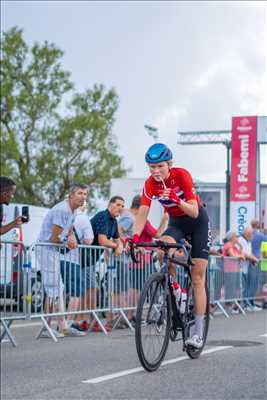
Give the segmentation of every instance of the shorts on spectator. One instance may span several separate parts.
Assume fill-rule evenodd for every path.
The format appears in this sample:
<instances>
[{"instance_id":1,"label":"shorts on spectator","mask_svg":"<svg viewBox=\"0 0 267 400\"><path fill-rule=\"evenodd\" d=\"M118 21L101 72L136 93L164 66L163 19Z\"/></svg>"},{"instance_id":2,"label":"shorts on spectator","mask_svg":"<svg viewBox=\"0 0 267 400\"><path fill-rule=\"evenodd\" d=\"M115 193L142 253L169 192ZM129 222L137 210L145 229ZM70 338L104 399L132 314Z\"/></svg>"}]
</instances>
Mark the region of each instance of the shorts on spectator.
<instances>
[{"instance_id":1,"label":"shorts on spectator","mask_svg":"<svg viewBox=\"0 0 267 400\"><path fill-rule=\"evenodd\" d=\"M47 246L38 246L37 244L36 251L37 260L39 264L42 276L42 280L44 287L45 292L47 297L56 300L63 295L64 286L60 272L60 267L59 252L52 247L51 245Z\"/></svg>"},{"instance_id":2,"label":"shorts on spectator","mask_svg":"<svg viewBox=\"0 0 267 400\"><path fill-rule=\"evenodd\" d=\"M113 268L109 268L112 279L112 281L108 280L111 285L111 290L116 293L119 293L128 291L129 287L129 274L128 259L124 259L126 260L115 260L114 262L114 266L111 267Z\"/></svg>"},{"instance_id":3,"label":"shorts on spectator","mask_svg":"<svg viewBox=\"0 0 267 400\"><path fill-rule=\"evenodd\" d=\"M96 276L96 271L95 266L91 265L90 267L86 267L84 271L84 269L82 269L83 279L83 281L85 276L85 288L88 289L94 289L97 287Z\"/></svg>"},{"instance_id":4,"label":"shorts on spectator","mask_svg":"<svg viewBox=\"0 0 267 400\"><path fill-rule=\"evenodd\" d=\"M61 260L60 263L60 267L62 279L64 283L65 291L65 295L69 295L72 297L79 297L84 294L84 289L83 280L81 274L81 268L79 264L69 262L69 261L64 262L66 261Z\"/></svg>"}]
</instances>

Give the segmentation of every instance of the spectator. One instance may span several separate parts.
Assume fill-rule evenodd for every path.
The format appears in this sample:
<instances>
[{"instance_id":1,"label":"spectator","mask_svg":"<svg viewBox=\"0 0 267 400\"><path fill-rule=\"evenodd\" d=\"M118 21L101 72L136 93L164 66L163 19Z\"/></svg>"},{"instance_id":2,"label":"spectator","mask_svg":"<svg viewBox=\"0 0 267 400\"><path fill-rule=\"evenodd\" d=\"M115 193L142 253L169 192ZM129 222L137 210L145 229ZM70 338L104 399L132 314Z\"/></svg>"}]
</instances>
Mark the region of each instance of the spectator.
<instances>
[{"instance_id":1,"label":"spectator","mask_svg":"<svg viewBox=\"0 0 267 400\"><path fill-rule=\"evenodd\" d=\"M252 254L258 259L262 258L261 257L261 243L265 241L267 241L267 235L264 234L260 229L260 223L257 219L253 219L251 222L251 226L253 230L251 243L252 249Z\"/></svg>"},{"instance_id":2,"label":"spectator","mask_svg":"<svg viewBox=\"0 0 267 400\"><path fill-rule=\"evenodd\" d=\"M251 222L251 226L253 230L251 245L252 245L252 254L258 259L262 258L261 257L261 246L264 241L267 241L267 234L263 234L265 233L260 231L260 224L259 220L255 219L254 218ZM249 269L249 278L248 276L249 284L249 297L254 298L255 298L257 291L258 286L259 288L260 267L260 264L256 265L250 268ZM253 299L251 301L253 307L255 305Z\"/></svg>"},{"instance_id":3,"label":"spectator","mask_svg":"<svg viewBox=\"0 0 267 400\"><path fill-rule=\"evenodd\" d=\"M81 271L82 277L82 284L84 288L85 292L80 305L81 310L91 310L96 308L96 283L95 268L91 265L89 265L90 249L84 248L86 249L81 249L78 255L80 264L82 269ZM87 203L85 202L83 206L79 207L74 223L74 232L77 236L77 240L80 244L88 246L92 244L94 236L93 231L89 217L87 214ZM76 319L76 323L72 326L79 330L85 331L89 329L89 324L86 320L88 316L87 315L79 314ZM80 323L78 321L84 321Z\"/></svg>"},{"instance_id":4,"label":"spectator","mask_svg":"<svg viewBox=\"0 0 267 400\"><path fill-rule=\"evenodd\" d=\"M94 239L92 243L93 246L101 246L109 248L114 251L114 256L117 257L121 256L123 249L123 245L119 235L118 228L117 218L124 206L124 199L120 196L115 196L110 199L107 209L99 212L91 219L91 223L93 230L94 235ZM112 313L107 313L107 318L105 328L109 332L112 328L113 317ZM92 331L97 332L103 331L97 322L92 326ZM93 262L94 266L103 251L99 251L97 255L93 254L94 258ZM118 303L118 296L115 292L114 299L115 303Z\"/></svg>"},{"instance_id":5,"label":"spectator","mask_svg":"<svg viewBox=\"0 0 267 400\"><path fill-rule=\"evenodd\" d=\"M245 260L244 253L243 255L242 248L239 242L237 233L234 231L227 231L225 239L223 249L223 256L234 257L235 257L241 260Z\"/></svg>"},{"instance_id":6,"label":"spectator","mask_svg":"<svg viewBox=\"0 0 267 400\"><path fill-rule=\"evenodd\" d=\"M42 278L46 295L45 308L47 313L56 311L64 313L64 304L63 293L64 287L60 270L60 263L64 265L68 275L70 283L70 287L65 288L72 294L73 288L74 276L79 270L76 264L61 259L69 251L77 248L77 242L73 230L73 224L75 216L75 210L83 204L87 195L87 186L83 184L74 184L71 188L68 198L57 204L51 209L48 212L44 219L38 239L39 242L46 242L54 244L65 244L66 248L63 256L56 246L38 246L38 256L41 267ZM86 334L79 331L71 326L73 317L67 321L63 316L58 317L58 331L53 331L56 337L73 336L82 336ZM74 295L70 300L68 310L76 311L77 303L77 299ZM44 331L41 337L49 337L49 333Z\"/></svg>"},{"instance_id":7,"label":"spectator","mask_svg":"<svg viewBox=\"0 0 267 400\"><path fill-rule=\"evenodd\" d=\"M2 235L8 232L12 229L23 224L24 223L29 221L24 221L22 216L17 217L14 221L11 222L6 225L2 225L3 219L3 204L8 205L13 198L16 191L16 183L11 179L7 177L1 176L0 179L0 235Z\"/></svg>"},{"instance_id":8,"label":"spectator","mask_svg":"<svg viewBox=\"0 0 267 400\"><path fill-rule=\"evenodd\" d=\"M225 300L231 300L239 297L238 293L240 288L240 260L246 260L242 250L241 246L238 241L238 234L234 231L228 231L225 238L224 243L223 249L224 263L224 296ZM232 302L226 301L225 305L229 308L233 306ZM239 312L239 310L234 308L230 311L234 314Z\"/></svg>"},{"instance_id":9,"label":"spectator","mask_svg":"<svg viewBox=\"0 0 267 400\"><path fill-rule=\"evenodd\" d=\"M65 295L69 296L67 322L73 328L83 331L78 323L76 323L77 316L72 313L80 309L82 295L84 295L86 282L82 282L84 277L81 268L81 261L79 249L74 249L61 255L60 268L65 290ZM84 226L84 220L79 222L79 207L77 205L73 227L73 231L77 244L82 244L81 241L84 234L88 240L87 243L90 244L93 239L93 235L91 226L89 226L89 232L87 232ZM86 189L80 188L75 184L67 198L68 200L72 194L75 195L78 190L84 190L86 198L87 195L87 186L83 185ZM78 233L75 228L75 224L78 217ZM89 225L90 223L89 218L87 217ZM79 235L81 235L81 239L80 241ZM81 227L82 232L79 231Z\"/></svg>"},{"instance_id":10,"label":"spectator","mask_svg":"<svg viewBox=\"0 0 267 400\"><path fill-rule=\"evenodd\" d=\"M240 267L241 267L242 283L242 299L246 299L243 304L244 304L244 308L249 310L251 309L255 311L259 310L260 308L251 304L248 298L249 298L249 270L252 268L258 268L258 260L252 253L252 248L251 243L253 231L251 227L245 227L243 233L238 240L242 247L243 253L245 257L245 260L241 260Z\"/></svg>"},{"instance_id":11,"label":"spectator","mask_svg":"<svg viewBox=\"0 0 267 400\"><path fill-rule=\"evenodd\" d=\"M262 288L261 291L262 291L261 295L263 299L263 303L262 306L263 308L267 308L267 241L263 241L261 244L261 284ZM267 230L263 233L267 235Z\"/></svg>"},{"instance_id":12,"label":"spectator","mask_svg":"<svg viewBox=\"0 0 267 400\"><path fill-rule=\"evenodd\" d=\"M130 265L130 279L129 302L132 307L136 306L139 298L140 292L148 276L149 272L145 266L151 265L152 261L150 254L145 254L138 266L134 265L127 260ZM130 209L126 210L122 210L118 223L120 236L123 241L127 238L133 236L133 227L135 220L135 218L141 205L141 195L136 195L133 199ZM140 236L140 242L152 242L153 238L159 238L166 229L168 224L168 214L165 212L158 229L154 228L148 220L146 222L143 230ZM132 310L128 312L128 317L131 322L135 323L135 318Z\"/></svg>"}]
</instances>

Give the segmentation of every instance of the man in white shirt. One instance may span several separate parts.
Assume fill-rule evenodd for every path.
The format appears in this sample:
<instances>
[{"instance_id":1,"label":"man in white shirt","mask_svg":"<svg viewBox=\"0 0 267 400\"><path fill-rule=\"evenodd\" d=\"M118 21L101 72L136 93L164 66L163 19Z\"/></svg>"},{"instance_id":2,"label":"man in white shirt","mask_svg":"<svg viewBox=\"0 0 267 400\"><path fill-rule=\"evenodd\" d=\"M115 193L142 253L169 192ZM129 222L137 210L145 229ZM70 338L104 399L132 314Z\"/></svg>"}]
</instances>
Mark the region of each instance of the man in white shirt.
<instances>
[{"instance_id":1,"label":"man in white shirt","mask_svg":"<svg viewBox=\"0 0 267 400\"><path fill-rule=\"evenodd\" d=\"M37 245L37 255L39 260L43 283L46 294L45 312L55 311L64 312L64 306L63 291L66 292L66 282L71 281L73 276L77 277L79 265L76 269L76 264L68 262L74 250L74 256L78 245L72 229L77 208L83 204L87 196L87 185L81 184L74 184L70 189L69 197L57 204L53 208L49 210L44 219L38 239L39 242L47 242L47 245ZM82 336L83 333L71 327L71 319L67 323L64 317L58 317L59 332L55 331L53 332L56 337L73 336ZM77 305L77 300L75 296L69 300L68 311L75 309ZM64 276L60 272L60 263L70 276L70 279L64 280ZM65 247L61 248L63 255L54 244L65 244ZM44 331L41 337L50 337L48 333ZM73 264L77 271L73 271ZM72 290L72 286L68 289Z\"/></svg>"}]
</instances>

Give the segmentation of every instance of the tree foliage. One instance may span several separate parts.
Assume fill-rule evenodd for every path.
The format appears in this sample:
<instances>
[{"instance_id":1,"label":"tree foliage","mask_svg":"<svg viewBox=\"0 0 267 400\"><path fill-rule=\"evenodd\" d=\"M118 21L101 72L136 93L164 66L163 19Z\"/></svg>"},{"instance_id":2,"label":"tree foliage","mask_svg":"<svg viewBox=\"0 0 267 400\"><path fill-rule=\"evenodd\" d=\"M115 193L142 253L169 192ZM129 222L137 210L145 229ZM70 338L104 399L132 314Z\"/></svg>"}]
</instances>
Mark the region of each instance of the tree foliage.
<instances>
[{"instance_id":1,"label":"tree foliage","mask_svg":"<svg viewBox=\"0 0 267 400\"><path fill-rule=\"evenodd\" d=\"M62 68L63 52L52 43L35 44L30 48L23 39L22 31L17 28L13 28L3 34L1 45L1 174L12 177L17 183L16 200L25 203L52 206L64 197L72 182L82 182L90 185L89 206L94 209L96 196L108 197L111 177L121 177L126 173L119 155L115 138L112 131L118 106L118 97L114 89L106 90L103 85L97 84L81 93L73 93L73 85L70 80L70 73Z\"/></svg>"}]
</instances>

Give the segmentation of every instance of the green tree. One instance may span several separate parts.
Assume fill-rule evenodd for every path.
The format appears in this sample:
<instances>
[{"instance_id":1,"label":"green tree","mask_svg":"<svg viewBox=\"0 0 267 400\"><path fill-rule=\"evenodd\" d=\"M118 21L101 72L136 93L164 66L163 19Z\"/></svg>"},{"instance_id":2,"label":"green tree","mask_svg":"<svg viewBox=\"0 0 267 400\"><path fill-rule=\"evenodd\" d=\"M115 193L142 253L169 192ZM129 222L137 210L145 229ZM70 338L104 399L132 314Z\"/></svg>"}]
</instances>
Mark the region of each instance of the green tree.
<instances>
[{"instance_id":1,"label":"green tree","mask_svg":"<svg viewBox=\"0 0 267 400\"><path fill-rule=\"evenodd\" d=\"M8 175L17 182L16 201L47 206L51 206L63 198L72 182L81 182L90 184L89 206L94 209L96 196L108 197L110 177L121 177L126 173L121 158L117 153L118 149L112 131L118 106L118 96L113 89L106 91L103 85L97 85L81 94L72 92L73 86L70 80L70 74L61 67L63 52L53 44L34 44L30 49L23 39L22 32L15 27L3 34L1 48L1 175ZM66 100L67 96L72 96L67 104Z\"/></svg>"}]
</instances>

